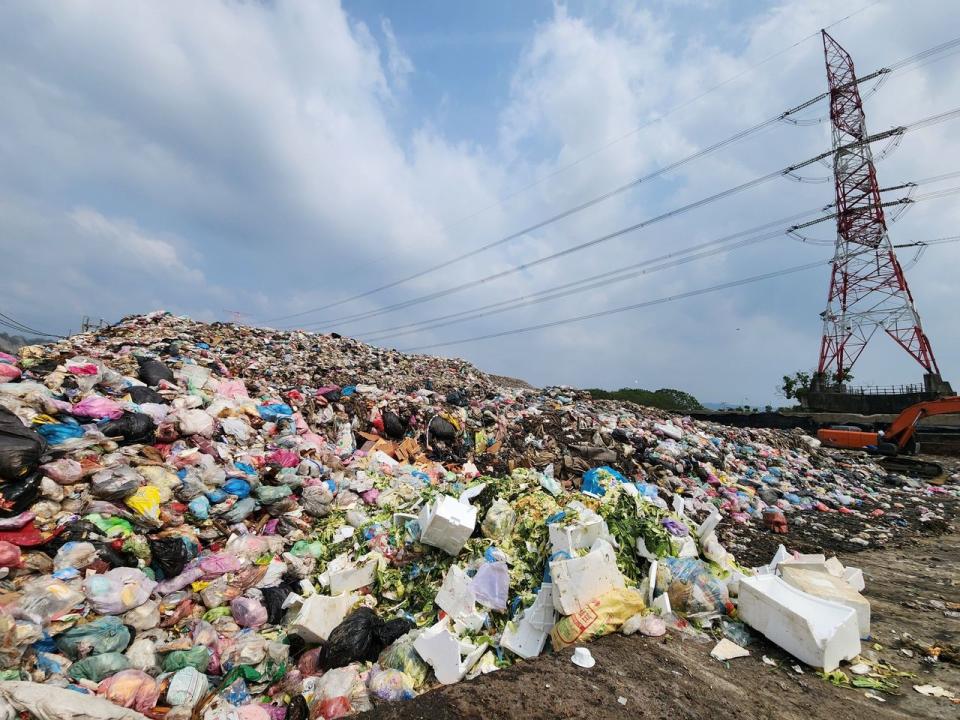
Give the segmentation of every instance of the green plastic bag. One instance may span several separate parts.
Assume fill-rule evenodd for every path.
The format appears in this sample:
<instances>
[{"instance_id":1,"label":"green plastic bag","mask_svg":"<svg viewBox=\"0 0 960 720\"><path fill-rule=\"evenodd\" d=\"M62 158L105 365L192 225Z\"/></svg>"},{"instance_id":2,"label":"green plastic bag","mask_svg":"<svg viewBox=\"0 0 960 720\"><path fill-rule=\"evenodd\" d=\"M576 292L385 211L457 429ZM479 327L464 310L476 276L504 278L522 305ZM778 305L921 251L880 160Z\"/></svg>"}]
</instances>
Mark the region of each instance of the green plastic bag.
<instances>
[{"instance_id":1,"label":"green plastic bag","mask_svg":"<svg viewBox=\"0 0 960 720\"><path fill-rule=\"evenodd\" d=\"M56 645L59 650L70 658L74 660L83 655L97 655L105 653L122 652L130 642L131 636L129 631L120 618L113 616L105 616L83 625L79 625L68 630L55 638Z\"/></svg>"},{"instance_id":2,"label":"green plastic bag","mask_svg":"<svg viewBox=\"0 0 960 720\"><path fill-rule=\"evenodd\" d=\"M110 652L96 655L82 659L72 664L66 673L75 680L85 679L98 682L123 670L130 668L130 662L124 655L118 652Z\"/></svg>"},{"instance_id":3,"label":"green plastic bag","mask_svg":"<svg viewBox=\"0 0 960 720\"><path fill-rule=\"evenodd\" d=\"M196 646L188 650L179 650L169 653L164 659L162 665L163 672L174 672L188 666L194 668L200 672L205 672L209 664L211 657L210 651L205 646Z\"/></svg>"}]
</instances>

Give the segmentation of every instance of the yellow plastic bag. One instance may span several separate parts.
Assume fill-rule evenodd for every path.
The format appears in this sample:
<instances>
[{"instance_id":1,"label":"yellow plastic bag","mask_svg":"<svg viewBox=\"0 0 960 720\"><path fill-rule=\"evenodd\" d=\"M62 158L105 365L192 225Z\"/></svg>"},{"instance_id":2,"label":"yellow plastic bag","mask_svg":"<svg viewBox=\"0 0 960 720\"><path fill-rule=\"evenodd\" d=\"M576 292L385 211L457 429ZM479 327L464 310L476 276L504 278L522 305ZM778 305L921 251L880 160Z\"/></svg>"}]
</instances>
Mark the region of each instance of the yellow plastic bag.
<instances>
[{"instance_id":1,"label":"yellow plastic bag","mask_svg":"<svg viewBox=\"0 0 960 720\"><path fill-rule=\"evenodd\" d=\"M579 612L562 618L555 624L550 633L552 645L555 651L580 643L588 642L614 632L629 618L645 609L644 597L637 589L625 588L612 590L593 600Z\"/></svg>"},{"instance_id":2,"label":"yellow plastic bag","mask_svg":"<svg viewBox=\"0 0 960 720\"><path fill-rule=\"evenodd\" d=\"M159 521L161 494L159 489L153 486L148 485L139 487L136 492L125 500L126 505L144 517L155 521Z\"/></svg>"}]
</instances>

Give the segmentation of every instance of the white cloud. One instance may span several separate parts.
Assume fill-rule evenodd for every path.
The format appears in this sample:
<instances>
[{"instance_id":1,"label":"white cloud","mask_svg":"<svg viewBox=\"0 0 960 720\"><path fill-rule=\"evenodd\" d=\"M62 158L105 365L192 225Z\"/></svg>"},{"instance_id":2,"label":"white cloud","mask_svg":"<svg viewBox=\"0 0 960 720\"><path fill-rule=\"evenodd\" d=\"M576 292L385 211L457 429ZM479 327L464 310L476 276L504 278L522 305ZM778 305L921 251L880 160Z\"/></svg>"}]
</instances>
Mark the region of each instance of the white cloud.
<instances>
[{"instance_id":1,"label":"white cloud","mask_svg":"<svg viewBox=\"0 0 960 720\"><path fill-rule=\"evenodd\" d=\"M380 19L380 39L333 0L256 3L174 1L154 4L50 0L0 4L0 232L11 273L6 302L29 323L57 331L81 314L113 317L162 305L203 317L224 317L223 308L249 310L262 319L325 304L478 246L674 160L823 91L826 80L816 37L751 70L760 61L843 14L827 1L786 0L730 22L731 32L690 31L672 15L672 3L652 9L628 2L576 13L561 5L532 29L505 91L506 103L489 109L495 144L453 142L409 91L421 69L387 17ZM814 363L826 284L824 271L527 335L447 348L493 370L541 382L684 387L709 400L766 402L779 375ZM602 234L807 157L827 147L829 136L824 127L779 126L674 172L670 176L488 253L382 294L311 316L304 321L352 314L460 283ZM340 328L358 334L519 295L651 257L831 201L831 188L779 181L568 258L446 299ZM400 347L475 335L659 297L813 259L824 250L772 241L624 284L398 340ZM833 29L864 72L943 41L960 10L927 0L904 12L883 2ZM950 60L892 78L866 105L871 130L918 118L958 105L960 81ZM960 341L951 335L958 245L932 249L909 277L945 374L960 381ZM900 150L878 167L882 183L889 184L956 169L960 148L953 129L943 125L907 136ZM891 230L898 241L953 234L960 211L941 202L919 205ZM893 348L878 348L877 358L865 357L858 379L893 382L919 375ZM410 132L394 126L397 109L412 123ZM741 73L694 103L686 101Z\"/></svg>"}]
</instances>

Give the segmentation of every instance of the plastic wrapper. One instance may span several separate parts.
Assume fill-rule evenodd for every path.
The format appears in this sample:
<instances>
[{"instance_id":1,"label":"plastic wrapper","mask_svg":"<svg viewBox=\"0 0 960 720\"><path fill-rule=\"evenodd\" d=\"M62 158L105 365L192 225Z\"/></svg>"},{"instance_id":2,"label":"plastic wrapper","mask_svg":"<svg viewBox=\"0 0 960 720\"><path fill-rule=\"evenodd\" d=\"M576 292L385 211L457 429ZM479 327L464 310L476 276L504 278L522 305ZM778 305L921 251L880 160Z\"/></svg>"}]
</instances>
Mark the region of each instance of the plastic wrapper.
<instances>
[{"instance_id":1,"label":"plastic wrapper","mask_svg":"<svg viewBox=\"0 0 960 720\"><path fill-rule=\"evenodd\" d=\"M206 693L208 688L207 676L190 665L176 671L170 679L166 694L166 700L169 705L194 707Z\"/></svg>"},{"instance_id":2,"label":"plastic wrapper","mask_svg":"<svg viewBox=\"0 0 960 720\"><path fill-rule=\"evenodd\" d=\"M401 671L413 680L415 688L419 688L425 681L430 670L429 666L419 655L414 648L413 644L416 637L414 633L408 633L397 640L382 652L377 661L382 668L390 668Z\"/></svg>"},{"instance_id":3,"label":"plastic wrapper","mask_svg":"<svg viewBox=\"0 0 960 720\"><path fill-rule=\"evenodd\" d=\"M551 640L554 650L558 650L595 639L614 632L631 617L645 609L643 594L634 589L617 589L608 592L591 602L584 608L573 615L562 617L554 626L550 634Z\"/></svg>"},{"instance_id":4,"label":"plastic wrapper","mask_svg":"<svg viewBox=\"0 0 960 720\"><path fill-rule=\"evenodd\" d=\"M712 574L708 565L697 558L677 558L667 557L660 560L656 582L657 592L663 591L667 593L673 610L692 615L706 614L726 614L729 597L726 586Z\"/></svg>"},{"instance_id":5,"label":"plastic wrapper","mask_svg":"<svg viewBox=\"0 0 960 720\"><path fill-rule=\"evenodd\" d=\"M22 589L21 597L17 602L17 607L27 615L38 618L45 623L52 621L69 612L84 600L84 595L62 581L49 576L41 576L27 582Z\"/></svg>"},{"instance_id":6,"label":"plastic wrapper","mask_svg":"<svg viewBox=\"0 0 960 720\"><path fill-rule=\"evenodd\" d=\"M69 568L83 569L92 563L97 557L97 549L91 542L67 542L62 545L57 552L53 561L55 570L58 571Z\"/></svg>"},{"instance_id":7,"label":"plastic wrapper","mask_svg":"<svg viewBox=\"0 0 960 720\"><path fill-rule=\"evenodd\" d=\"M40 467L41 472L59 484L64 485L72 485L80 481L83 476L83 470L81 464L75 460L67 458L62 458L46 463Z\"/></svg>"},{"instance_id":8,"label":"plastic wrapper","mask_svg":"<svg viewBox=\"0 0 960 720\"><path fill-rule=\"evenodd\" d=\"M481 528L483 535L496 541L502 541L510 537L516 523L516 513L510 504L499 497L493 503L484 518Z\"/></svg>"},{"instance_id":9,"label":"plastic wrapper","mask_svg":"<svg viewBox=\"0 0 960 720\"><path fill-rule=\"evenodd\" d=\"M109 615L122 614L146 602L157 583L136 569L123 567L113 569L103 574L90 575L85 578L83 586L87 599L96 612Z\"/></svg>"},{"instance_id":10,"label":"plastic wrapper","mask_svg":"<svg viewBox=\"0 0 960 720\"><path fill-rule=\"evenodd\" d=\"M133 641L124 653L128 660L131 667L152 674L156 674L159 669L159 661L156 649L156 645L154 641L146 637L134 639Z\"/></svg>"},{"instance_id":11,"label":"plastic wrapper","mask_svg":"<svg viewBox=\"0 0 960 720\"><path fill-rule=\"evenodd\" d=\"M390 701L408 700L416 696L413 679L402 671L390 668L384 669L374 666L369 675L368 688L371 695L379 700Z\"/></svg>"},{"instance_id":12,"label":"plastic wrapper","mask_svg":"<svg viewBox=\"0 0 960 720\"><path fill-rule=\"evenodd\" d=\"M136 492L142 483L142 478L133 468L125 465L99 471L92 476L90 484L90 493L97 498L113 501L120 501Z\"/></svg>"},{"instance_id":13,"label":"plastic wrapper","mask_svg":"<svg viewBox=\"0 0 960 720\"><path fill-rule=\"evenodd\" d=\"M501 611L506 610L506 605L509 588L509 571L505 562L500 561L492 563L484 563L477 571L470 583L470 587L474 594L478 603L494 610Z\"/></svg>"},{"instance_id":14,"label":"plastic wrapper","mask_svg":"<svg viewBox=\"0 0 960 720\"><path fill-rule=\"evenodd\" d=\"M253 598L240 596L231 601L230 606L233 616L238 625L242 627L257 627L267 622L268 616L267 610L260 602Z\"/></svg>"}]
</instances>

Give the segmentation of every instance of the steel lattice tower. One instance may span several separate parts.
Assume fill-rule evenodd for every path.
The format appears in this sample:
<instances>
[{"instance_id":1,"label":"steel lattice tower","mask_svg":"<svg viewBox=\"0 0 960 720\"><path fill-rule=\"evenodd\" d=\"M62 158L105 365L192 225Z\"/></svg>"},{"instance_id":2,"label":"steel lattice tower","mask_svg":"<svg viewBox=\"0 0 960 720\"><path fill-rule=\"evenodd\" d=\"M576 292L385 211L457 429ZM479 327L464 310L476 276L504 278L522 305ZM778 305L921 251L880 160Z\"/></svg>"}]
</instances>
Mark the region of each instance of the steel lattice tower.
<instances>
[{"instance_id":1,"label":"steel lattice tower","mask_svg":"<svg viewBox=\"0 0 960 720\"><path fill-rule=\"evenodd\" d=\"M837 220L837 235L827 307L822 316L824 322L818 370L822 378L842 383L877 329L882 328L930 374L940 376L929 340L924 332L905 277L888 235L870 144L862 142L867 136L864 114L852 57L824 30L822 34L830 98Z\"/></svg>"}]
</instances>

